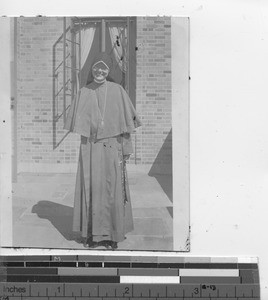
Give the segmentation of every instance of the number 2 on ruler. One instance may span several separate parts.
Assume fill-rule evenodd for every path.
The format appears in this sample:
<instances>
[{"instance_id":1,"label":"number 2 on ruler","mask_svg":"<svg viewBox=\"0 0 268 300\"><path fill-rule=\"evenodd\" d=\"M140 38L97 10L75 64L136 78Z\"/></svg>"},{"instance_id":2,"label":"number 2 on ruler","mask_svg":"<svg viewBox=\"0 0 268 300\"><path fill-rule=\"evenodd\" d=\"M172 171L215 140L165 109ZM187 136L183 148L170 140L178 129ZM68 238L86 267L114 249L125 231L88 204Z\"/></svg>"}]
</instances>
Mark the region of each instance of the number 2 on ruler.
<instances>
[{"instance_id":1,"label":"number 2 on ruler","mask_svg":"<svg viewBox=\"0 0 268 300\"><path fill-rule=\"evenodd\" d=\"M124 295L129 295L129 287L125 287Z\"/></svg>"}]
</instances>

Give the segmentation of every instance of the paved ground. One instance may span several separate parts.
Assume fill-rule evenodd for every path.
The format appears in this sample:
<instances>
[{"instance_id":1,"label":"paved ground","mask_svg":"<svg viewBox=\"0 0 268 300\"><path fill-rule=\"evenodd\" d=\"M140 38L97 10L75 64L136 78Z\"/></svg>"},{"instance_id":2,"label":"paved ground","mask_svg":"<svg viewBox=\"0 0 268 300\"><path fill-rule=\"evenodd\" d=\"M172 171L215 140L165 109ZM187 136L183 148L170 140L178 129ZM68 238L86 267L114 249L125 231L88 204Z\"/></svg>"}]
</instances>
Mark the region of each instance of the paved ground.
<instances>
[{"instance_id":1,"label":"paved ground","mask_svg":"<svg viewBox=\"0 0 268 300\"><path fill-rule=\"evenodd\" d=\"M73 199L75 180L75 174L41 174L26 173L19 174L17 183L13 184L13 247L20 247L64 248L79 249L84 249L83 244L79 243L76 236L72 232L72 227ZM127 235L127 239L123 242L118 244L120 250L173 250L172 225L172 203L170 197L172 188L170 184L171 178L163 175L155 177L151 177L141 168L134 168L128 167L129 180L134 219L134 231ZM165 185L165 189L161 183Z\"/></svg>"}]
</instances>

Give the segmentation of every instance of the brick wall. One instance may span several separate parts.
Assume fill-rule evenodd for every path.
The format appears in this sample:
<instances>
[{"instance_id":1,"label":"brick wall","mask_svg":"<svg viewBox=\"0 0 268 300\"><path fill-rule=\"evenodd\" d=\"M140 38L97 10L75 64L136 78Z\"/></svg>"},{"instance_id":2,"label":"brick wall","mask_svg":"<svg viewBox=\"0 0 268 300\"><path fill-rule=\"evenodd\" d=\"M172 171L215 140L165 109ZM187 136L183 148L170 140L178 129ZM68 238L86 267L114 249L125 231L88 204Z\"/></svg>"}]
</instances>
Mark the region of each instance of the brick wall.
<instances>
[{"instance_id":1,"label":"brick wall","mask_svg":"<svg viewBox=\"0 0 268 300\"><path fill-rule=\"evenodd\" d=\"M53 106L53 73L53 62L56 66L62 58L62 49L59 43L53 58L53 48L63 31L63 23L62 18L51 18L41 17L39 18L18 18L17 47L17 84L18 88L17 103L18 118L17 122L18 168L18 172L35 171L43 171L58 172L75 171L76 167L79 147L79 137L73 134L69 135L63 142L59 143L66 133L62 128L63 124L63 117L53 124L53 112L57 112L57 107ZM146 17L137 17L137 72L136 107L141 117L143 125L134 136L136 153L135 163L150 166L154 163L155 170L169 170L171 163L171 43L170 37L171 33L170 18ZM59 113L62 107L62 98L58 97Z\"/></svg>"},{"instance_id":2,"label":"brick wall","mask_svg":"<svg viewBox=\"0 0 268 300\"><path fill-rule=\"evenodd\" d=\"M78 145L78 137L74 135L68 137L60 146L55 148L55 144L59 142L66 132L62 130L63 122L62 117L53 127L53 108L57 112L57 108L53 107L53 63L58 64L62 58L62 46L57 45L56 54L53 59L53 47L63 32L63 23L62 18L18 18L17 47L18 58L17 75L18 96L17 103L18 119L17 124L18 142L18 171L63 171L68 170L71 165L77 163ZM62 101L59 101L59 105L62 106Z\"/></svg>"},{"instance_id":3,"label":"brick wall","mask_svg":"<svg viewBox=\"0 0 268 300\"><path fill-rule=\"evenodd\" d=\"M138 142L137 147L137 160L144 164L150 164L154 163L154 169L160 171L169 170L172 162L171 151L172 144L171 131L171 108L172 104L171 97L171 21L169 17L137 17L137 44L138 48L137 55L137 81L136 108L141 113L143 126L141 131L138 132L137 137Z\"/></svg>"}]
</instances>

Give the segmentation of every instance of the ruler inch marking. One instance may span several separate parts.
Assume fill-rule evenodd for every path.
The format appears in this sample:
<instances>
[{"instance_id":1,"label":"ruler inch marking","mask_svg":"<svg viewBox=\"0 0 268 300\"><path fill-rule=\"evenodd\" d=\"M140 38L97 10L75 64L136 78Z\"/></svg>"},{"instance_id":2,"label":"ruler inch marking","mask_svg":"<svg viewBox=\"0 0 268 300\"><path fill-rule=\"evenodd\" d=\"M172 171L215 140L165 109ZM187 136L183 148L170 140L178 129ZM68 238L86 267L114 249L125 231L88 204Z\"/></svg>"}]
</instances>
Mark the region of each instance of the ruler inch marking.
<instances>
[{"instance_id":1,"label":"ruler inch marking","mask_svg":"<svg viewBox=\"0 0 268 300\"><path fill-rule=\"evenodd\" d=\"M237 289L235 285L235 297L237 297Z\"/></svg>"},{"instance_id":2,"label":"ruler inch marking","mask_svg":"<svg viewBox=\"0 0 268 300\"><path fill-rule=\"evenodd\" d=\"M93 300L125 300L123 299L144 300L148 299L155 300L176 300L177 298L183 300L198 298L205 300L220 300L259 299L260 290L258 276L258 264L253 261L250 263L220 263L216 264L204 262L193 262L188 258L184 265L184 269L188 269L193 268L193 274L183 276L178 267L179 263L165 263L163 259L157 264L153 261L144 260L140 261L138 257L131 262L133 263L116 261L99 261L95 256L91 261L90 257L86 259L87 263L80 261L78 256L49 256L51 261L38 261L37 259L32 261L25 256L23 261L19 260L22 258L7 259L0 264L7 268L7 283L0 281L0 287L10 300L37 300L36 295L42 300L69 300L73 299L82 300L86 300L87 294ZM153 272L154 268L163 269L163 275L166 269L173 269L175 275L183 279L186 277L193 277L197 281L181 281L177 284L170 283L165 283L164 280L157 283L148 284L143 282L139 283L120 283L120 266L131 269L130 265L138 271L137 276L157 276L154 274L150 275L150 271ZM75 269L80 267L80 262L82 267L92 268L92 272L97 265L109 269L114 268L115 275L89 276L85 273L86 276L78 278L76 271L73 276L69 276L67 268L73 264ZM202 274L196 270L204 268L225 270L235 269L234 266L237 266L238 275L235 283L231 281L235 276L229 276L227 281L220 279L227 275L222 276L216 272L210 275ZM62 267L68 276L51 276L58 270L57 266ZM20 287L26 288L26 293L19 291ZM139 269L143 268L145 273L139 274ZM59 278L59 283L57 284L56 278ZM47 299L41 297L46 294ZM77 262L70 259L77 259ZM4 291L5 287L10 288ZM172 271L169 275L174 275ZM58 289L63 288L63 291ZM0 300L3 300L0 295Z\"/></svg>"}]
</instances>

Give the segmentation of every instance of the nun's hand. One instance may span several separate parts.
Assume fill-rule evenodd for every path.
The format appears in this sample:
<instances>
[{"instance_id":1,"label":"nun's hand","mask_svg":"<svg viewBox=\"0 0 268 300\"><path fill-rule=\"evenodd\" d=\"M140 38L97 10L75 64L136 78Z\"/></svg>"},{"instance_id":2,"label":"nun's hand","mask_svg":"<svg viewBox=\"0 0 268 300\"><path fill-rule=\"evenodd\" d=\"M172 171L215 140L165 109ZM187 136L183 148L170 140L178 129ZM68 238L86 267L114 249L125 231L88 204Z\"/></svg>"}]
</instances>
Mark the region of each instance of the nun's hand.
<instances>
[{"instance_id":1,"label":"nun's hand","mask_svg":"<svg viewBox=\"0 0 268 300\"><path fill-rule=\"evenodd\" d=\"M129 159L130 158L130 154L126 154L128 155L124 155L123 157L125 161Z\"/></svg>"}]
</instances>

